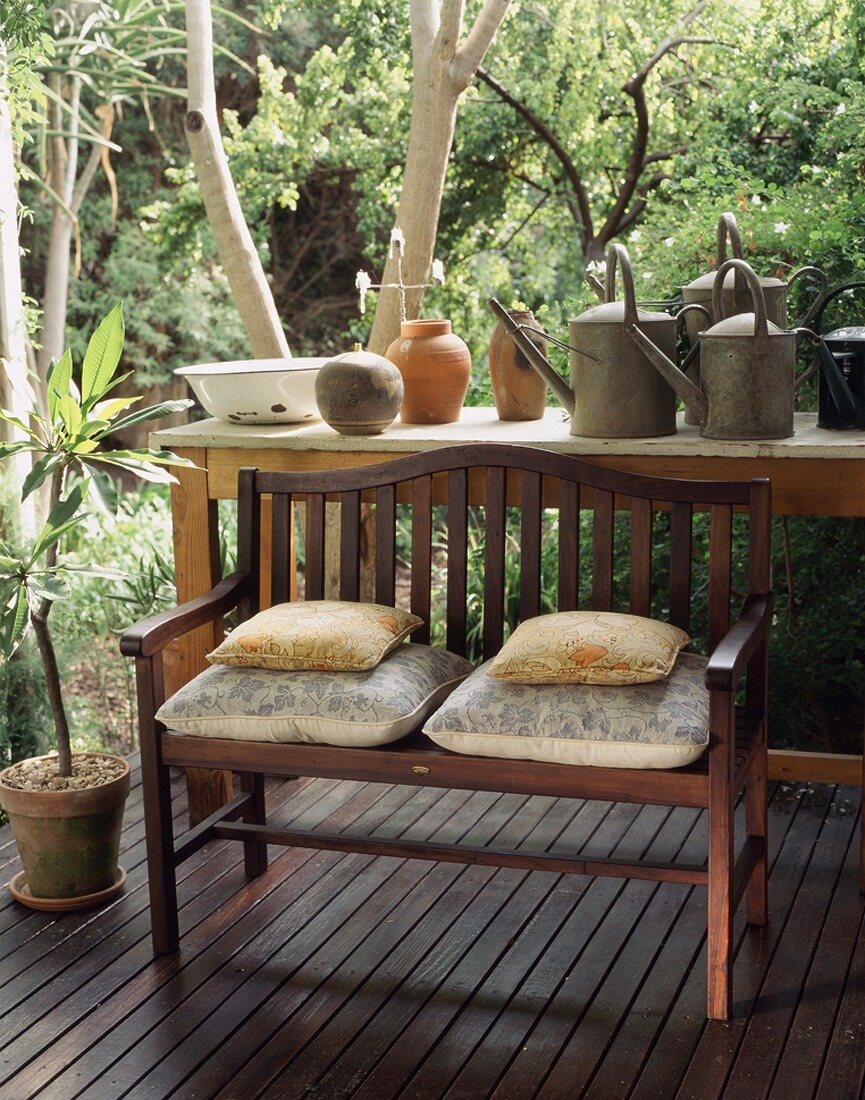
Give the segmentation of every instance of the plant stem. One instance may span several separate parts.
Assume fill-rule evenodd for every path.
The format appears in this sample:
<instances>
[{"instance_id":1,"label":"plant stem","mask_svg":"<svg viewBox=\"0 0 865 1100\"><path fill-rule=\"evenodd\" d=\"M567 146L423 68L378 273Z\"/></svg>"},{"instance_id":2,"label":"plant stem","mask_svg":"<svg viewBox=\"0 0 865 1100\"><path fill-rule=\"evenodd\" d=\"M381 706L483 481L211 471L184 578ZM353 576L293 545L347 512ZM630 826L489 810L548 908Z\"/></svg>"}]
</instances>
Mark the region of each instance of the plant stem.
<instances>
[{"instance_id":1,"label":"plant stem","mask_svg":"<svg viewBox=\"0 0 865 1100\"><path fill-rule=\"evenodd\" d=\"M63 776L70 776L72 772L71 746L68 722L62 695L60 676L56 655L46 618L42 616L41 611L33 616L33 625L44 669L48 696L54 722L58 753L58 775Z\"/></svg>"},{"instance_id":2,"label":"plant stem","mask_svg":"<svg viewBox=\"0 0 865 1100\"><path fill-rule=\"evenodd\" d=\"M48 696L53 718L58 752L58 775L72 776L71 744L68 720L62 694L61 680L55 650L48 626L48 617L53 605L52 601L42 598L37 611L32 613L32 621L41 657ZM50 493L49 514L61 500L66 466L62 465L52 475ZM46 553L46 567L50 570L57 566L58 544L54 543Z\"/></svg>"}]
</instances>

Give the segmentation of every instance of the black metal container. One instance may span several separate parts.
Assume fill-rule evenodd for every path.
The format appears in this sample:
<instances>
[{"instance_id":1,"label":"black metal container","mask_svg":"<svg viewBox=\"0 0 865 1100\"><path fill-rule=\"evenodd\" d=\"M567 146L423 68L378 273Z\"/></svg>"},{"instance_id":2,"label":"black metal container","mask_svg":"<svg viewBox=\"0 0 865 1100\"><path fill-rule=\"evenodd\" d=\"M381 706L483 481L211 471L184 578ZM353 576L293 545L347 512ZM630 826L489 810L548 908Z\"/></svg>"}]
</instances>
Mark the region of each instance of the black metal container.
<instances>
[{"instance_id":1,"label":"black metal container","mask_svg":"<svg viewBox=\"0 0 865 1100\"><path fill-rule=\"evenodd\" d=\"M846 325L823 336L824 349L819 349L818 355L821 365L819 384L818 427L831 430L848 430L865 429L865 325ZM814 320L814 329L819 334L824 311L829 302L846 291L865 288L865 281L856 281L837 288L824 298Z\"/></svg>"}]
</instances>

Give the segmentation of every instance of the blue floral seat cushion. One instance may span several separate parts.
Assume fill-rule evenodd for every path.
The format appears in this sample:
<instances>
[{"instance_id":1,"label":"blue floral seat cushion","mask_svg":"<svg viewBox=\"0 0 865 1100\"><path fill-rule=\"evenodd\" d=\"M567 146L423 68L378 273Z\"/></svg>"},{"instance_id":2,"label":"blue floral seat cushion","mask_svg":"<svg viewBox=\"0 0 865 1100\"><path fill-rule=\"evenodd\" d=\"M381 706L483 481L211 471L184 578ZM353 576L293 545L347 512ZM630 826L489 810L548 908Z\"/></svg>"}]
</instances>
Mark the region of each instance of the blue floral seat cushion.
<instances>
[{"instance_id":1,"label":"blue floral seat cushion","mask_svg":"<svg viewBox=\"0 0 865 1100\"><path fill-rule=\"evenodd\" d=\"M706 657L681 653L669 677L649 683L621 686L574 684L519 685L491 678L483 664L454 691L424 725L424 733L442 747L465 754L594 766L640 768L671 768L694 762L704 752L709 740L709 694L705 684Z\"/></svg>"},{"instance_id":2,"label":"blue floral seat cushion","mask_svg":"<svg viewBox=\"0 0 865 1100\"><path fill-rule=\"evenodd\" d=\"M348 746L374 746L398 740L419 727L473 669L470 663L462 657L428 646L405 643L372 669L364 672L292 671L212 665L163 703L156 716L173 733L257 741L315 743Z\"/></svg>"}]
</instances>

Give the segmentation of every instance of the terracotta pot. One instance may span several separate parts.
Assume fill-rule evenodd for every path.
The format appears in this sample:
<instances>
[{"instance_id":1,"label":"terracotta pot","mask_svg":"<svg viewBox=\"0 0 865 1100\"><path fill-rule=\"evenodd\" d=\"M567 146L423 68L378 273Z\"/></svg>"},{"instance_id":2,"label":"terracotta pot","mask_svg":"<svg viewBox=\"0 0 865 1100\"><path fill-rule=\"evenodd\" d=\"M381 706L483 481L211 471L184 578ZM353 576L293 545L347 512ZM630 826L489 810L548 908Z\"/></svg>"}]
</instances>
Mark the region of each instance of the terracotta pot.
<instances>
[{"instance_id":1,"label":"terracotta pot","mask_svg":"<svg viewBox=\"0 0 865 1100\"><path fill-rule=\"evenodd\" d=\"M24 868L29 892L35 899L64 898L74 899L83 895L98 894L114 886L118 879L118 857L124 807L130 788L129 766L122 758L112 757L122 761L124 772L119 777L98 787L53 791L28 791L6 785L3 780L9 769L0 772L0 803L9 815L12 830ZM90 756L107 756L111 754L84 754Z\"/></svg>"},{"instance_id":2,"label":"terracotta pot","mask_svg":"<svg viewBox=\"0 0 865 1100\"><path fill-rule=\"evenodd\" d=\"M322 367L315 381L315 395L319 411L326 423L340 433L348 435L368 435L380 433L395 419L400 410L404 392L402 376L396 366L386 358L363 350L358 343L354 350L337 356Z\"/></svg>"},{"instance_id":3,"label":"terracotta pot","mask_svg":"<svg viewBox=\"0 0 865 1100\"><path fill-rule=\"evenodd\" d=\"M404 423L417 424L451 423L458 420L468 387L472 366L470 353L465 343L452 333L450 320L428 319L402 322L400 337L391 344L385 356L395 364L402 374L405 390L400 417Z\"/></svg>"},{"instance_id":4,"label":"terracotta pot","mask_svg":"<svg viewBox=\"0 0 865 1100\"><path fill-rule=\"evenodd\" d=\"M500 419L504 421L525 421L543 419L546 404L547 388L545 380L537 373L509 336L501 320L493 328L489 349L489 364L494 402ZM508 314L516 323L533 328L539 327L531 311L525 310L509 310ZM526 333L532 343L546 356L548 346L543 334Z\"/></svg>"}]
</instances>

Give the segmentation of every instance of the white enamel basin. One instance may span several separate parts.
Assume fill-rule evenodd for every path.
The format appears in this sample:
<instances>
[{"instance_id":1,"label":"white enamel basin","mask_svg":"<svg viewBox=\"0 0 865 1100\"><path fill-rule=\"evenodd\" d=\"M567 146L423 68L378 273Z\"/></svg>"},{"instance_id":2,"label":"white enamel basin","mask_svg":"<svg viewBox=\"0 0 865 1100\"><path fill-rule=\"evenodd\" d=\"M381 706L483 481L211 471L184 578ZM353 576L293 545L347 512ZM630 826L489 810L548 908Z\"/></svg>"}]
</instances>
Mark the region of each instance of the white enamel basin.
<instances>
[{"instance_id":1,"label":"white enamel basin","mask_svg":"<svg viewBox=\"0 0 865 1100\"><path fill-rule=\"evenodd\" d=\"M264 424L300 422L320 418L314 392L315 381L320 369L329 359L325 358L300 357L287 359L262 359L192 365L176 368L174 374L187 380L197 398L206 411L215 417L230 423Z\"/></svg>"}]
</instances>

